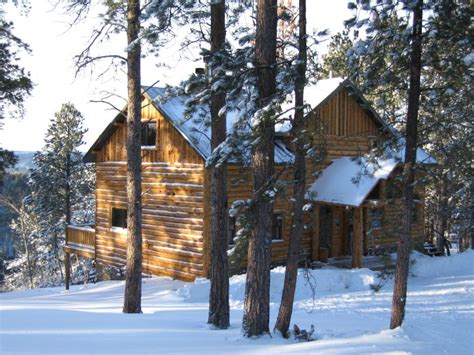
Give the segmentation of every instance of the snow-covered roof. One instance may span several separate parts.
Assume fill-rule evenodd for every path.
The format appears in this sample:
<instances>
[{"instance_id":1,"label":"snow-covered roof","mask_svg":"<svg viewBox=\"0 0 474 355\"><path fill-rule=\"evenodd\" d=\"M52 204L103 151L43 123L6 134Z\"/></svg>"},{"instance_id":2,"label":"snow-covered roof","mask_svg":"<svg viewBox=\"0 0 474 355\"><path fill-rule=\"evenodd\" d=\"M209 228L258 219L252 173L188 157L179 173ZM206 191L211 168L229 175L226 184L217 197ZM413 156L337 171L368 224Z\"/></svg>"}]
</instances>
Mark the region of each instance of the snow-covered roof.
<instances>
[{"instance_id":1,"label":"snow-covered roof","mask_svg":"<svg viewBox=\"0 0 474 355\"><path fill-rule=\"evenodd\" d=\"M377 159L373 162L365 157L355 159L351 157L343 157L333 161L321 174L306 192L306 199L316 202L320 202L359 207L379 181L379 180L388 178L397 165L397 161L393 159Z\"/></svg>"},{"instance_id":2,"label":"snow-covered roof","mask_svg":"<svg viewBox=\"0 0 474 355\"><path fill-rule=\"evenodd\" d=\"M155 106L173 125L198 152L206 160L211 154L211 130L209 126L209 122L205 122L199 115L199 113L195 113L189 118L185 118L185 103L188 98L181 96L177 96L169 98L163 103L161 99L165 94L165 89L156 87L146 87L145 94L149 96ZM277 138L274 145L275 161L276 164L285 164L293 162L294 157L282 140ZM228 111L226 116L227 118L227 132L233 131L233 126L238 114L234 111Z\"/></svg>"}]
</instances>

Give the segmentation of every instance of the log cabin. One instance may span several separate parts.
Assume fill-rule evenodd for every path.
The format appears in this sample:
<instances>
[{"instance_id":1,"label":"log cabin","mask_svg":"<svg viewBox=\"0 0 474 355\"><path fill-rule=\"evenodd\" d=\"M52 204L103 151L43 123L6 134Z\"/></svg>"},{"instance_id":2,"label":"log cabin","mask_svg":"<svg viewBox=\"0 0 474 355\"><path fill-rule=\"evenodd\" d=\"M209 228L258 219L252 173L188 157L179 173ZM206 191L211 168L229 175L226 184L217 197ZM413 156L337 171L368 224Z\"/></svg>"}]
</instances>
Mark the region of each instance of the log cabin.
<instances>
[{"instance_id":1,"label":"log cabin","mask_svg":"<svg viewBox=\"0 0 474 355\"><path fill-rule=\"evenodd\" d=\"M325 160L318 162L307 160L307 200L302 248L302 256L312 262L348 255L352 257L352 267L363 267L363 255L376 254L393 247L398 239L393 227L398 225L400 209L400 158L403 152L394 149L392 158L369 158L381 141L397 134L374 110L351 81L335 78L321 81L305 90L305 99L312 109L306 116L307 128L317 144L324 140ZM143 272L189 281L208 276L210 259L210 178L205 163L211 154L209 126L196 117L184 119L184 97L167 98L163 103L164 88L147 87L143 89L142 106ZM96 263L124 267L126 258L126 126L126 108L112 120L84 157L84 162L94 162L96 167L96 223L92 226L67 226L65 251L66 269L69 270L69 255L73 253L95 259ZM290 229L291 193L284 197L278 197L274 206L272 253L272 262L279 265L285 262ZM287 181L291 192L292 167L293 160L291 131L288 123L277 126L274 145L276 169L281 172L279 180ZM240 162L230 160L227 165L229 207L233 201L252 198L251 169ZM423 242L424 214L423 185L416 185L417 198L412 231L413 239ZM436 163L431 157L419 148L417 155L418 162L424 164ZM236 227L234 218L229 219L229 242L234 239ZM228 128L232 128L232 114L228 114Z\"/></svg>"}]
</instances>

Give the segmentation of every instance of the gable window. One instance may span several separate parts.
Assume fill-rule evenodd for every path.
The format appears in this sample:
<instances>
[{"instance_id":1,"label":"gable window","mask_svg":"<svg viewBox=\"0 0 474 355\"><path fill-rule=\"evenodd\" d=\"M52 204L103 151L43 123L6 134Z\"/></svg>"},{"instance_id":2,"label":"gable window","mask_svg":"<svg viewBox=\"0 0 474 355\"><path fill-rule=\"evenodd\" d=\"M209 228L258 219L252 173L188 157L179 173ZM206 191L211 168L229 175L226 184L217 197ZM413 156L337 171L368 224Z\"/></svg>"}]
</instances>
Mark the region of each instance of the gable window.
<instances>
[{"instance_id":1,"label":"gable window","mask_svg":"<svg viewBox=\"0 0 474 355\"><path fill-rule=\"evenodd\" d=\"M382 209L378 208L376 209L370 209L370 213L371 229L378 229L382 227Z\"/></svg>"},{"instance_id":2,"label":"gable window","mask_svg":"<svg viewBox=\"0 0 474 355\"><path fill-rule=\"evenodd\" d=\"M156 141L157 135L156 122L142 122L141 125L141 146L144 147L156 147Z\"/></svg>"},{"instance_id":3,"label":"gable window","mask_svg":"<svg viewBox=\"0 0 474 355\"><path fill-rule=\"evenodd\" d=\"M119 228L123 228L123 229L127 228L127 209L121 208L114 208L116 207L112 208L112 224L111 222L112 227Z\"/></svg>"},{"instance_id":4,"label":"gable window","mask_svg":"<svg viewBox=\"0 0 474 355\"><path fill-rule=\"evenodd\" d=\"M283 240L283 218L281 214L275 214L273 215L272 234L272 240L274 241Z\"/></svg>"}]
</instances>

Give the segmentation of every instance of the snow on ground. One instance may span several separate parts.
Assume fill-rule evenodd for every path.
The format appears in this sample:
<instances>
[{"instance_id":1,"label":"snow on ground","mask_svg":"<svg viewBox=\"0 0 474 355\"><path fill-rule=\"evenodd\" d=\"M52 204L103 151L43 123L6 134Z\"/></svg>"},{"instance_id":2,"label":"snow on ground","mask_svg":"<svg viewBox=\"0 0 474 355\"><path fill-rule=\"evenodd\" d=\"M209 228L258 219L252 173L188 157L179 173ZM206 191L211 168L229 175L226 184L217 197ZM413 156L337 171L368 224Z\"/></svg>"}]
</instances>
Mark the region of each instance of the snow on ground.
<instances>
[{"instance_id":1,"label":"snow on ground","mask_svg":"<svg viewBox=\"0 0 474 355\"><path fill-rule=\"evenodd\" d=\"M362 353L419 354L474 354L474 251L469 251L452 257L431 258L418 254L414 256L407 303L406 321L400 329L388 330L393 282L389 281L378 293L369 286L378 282L376 273L368 269L346 270L329 268L311 271L311 280L316 283L316 296L313 302L311 289L306 283L302 272L299 276L293 322L306 329L314 323L316 342L301 342L268 336L256 340L243 338L240 333L245 282L245 276L234 276L230 282L231 304L231 328L225 331L213 329L206 324L209 281L200 279L194 283L186 283L166 278L145 279L143 286L143 315L121 314L124 282L115 281L72 287L70 291L59 288L49 288L9 293L0 295L0 354L185 354L209 353L272 354L285 353L358 354ZM285 268L277 268L272 271L271 306L271 327L276 318Z\"/></svg>"}]
</instances>

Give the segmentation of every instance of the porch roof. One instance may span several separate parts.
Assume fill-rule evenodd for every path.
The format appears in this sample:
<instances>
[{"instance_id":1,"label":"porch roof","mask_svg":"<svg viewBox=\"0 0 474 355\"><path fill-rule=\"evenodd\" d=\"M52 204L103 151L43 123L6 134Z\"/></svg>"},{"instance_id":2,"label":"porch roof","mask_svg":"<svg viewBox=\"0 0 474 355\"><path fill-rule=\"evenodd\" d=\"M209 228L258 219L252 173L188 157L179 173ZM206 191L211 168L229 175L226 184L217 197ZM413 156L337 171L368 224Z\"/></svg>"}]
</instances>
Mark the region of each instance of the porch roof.
<instances>
[{"instance_id":1,"label":"porch roof","mask_svg":"<svg viewBox=\"0 0 474 355\"><path fill-rule=\"evenodd\" d=\"M376 158L370 160L366 157L352 158L354 157L343 157L333 161L314 182L307 191L305 196L307 200L326 203L359 207L381 179L387 179L398 164L397 160Z\"/></svg>"}]
</instances>

